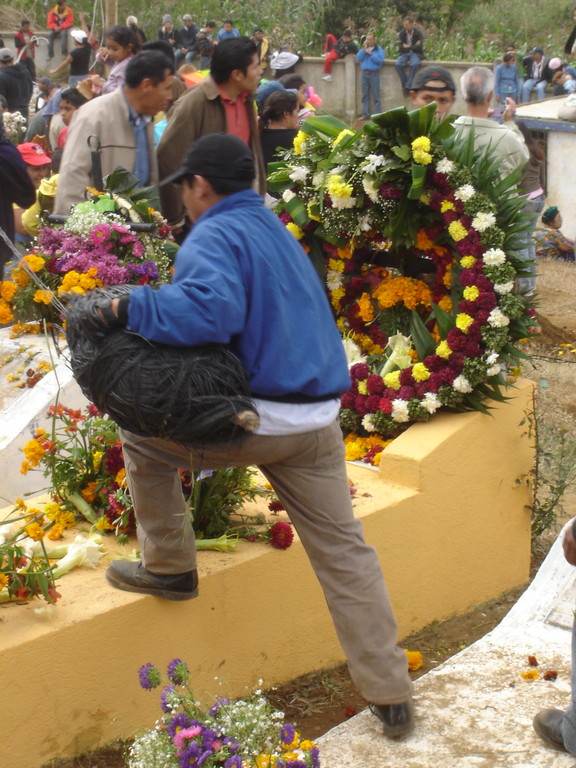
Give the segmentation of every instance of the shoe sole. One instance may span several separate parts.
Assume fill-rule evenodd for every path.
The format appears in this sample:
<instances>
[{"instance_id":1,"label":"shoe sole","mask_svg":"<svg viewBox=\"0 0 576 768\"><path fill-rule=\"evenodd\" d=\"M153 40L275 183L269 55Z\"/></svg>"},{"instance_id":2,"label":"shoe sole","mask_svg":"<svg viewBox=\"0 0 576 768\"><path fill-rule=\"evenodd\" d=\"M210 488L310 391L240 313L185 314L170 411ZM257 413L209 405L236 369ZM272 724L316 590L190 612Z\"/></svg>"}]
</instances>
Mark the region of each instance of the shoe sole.
<instances>
[{"instance_id":1,"label":"shoe sole","mask_svg":"<svg viewBox=\"0 0 576 768\"><path fill-rule=\"evenodd\" d=\"M175 591L151 587L141 587L116 579L113 574L106 573L106 579L115 588L125 591L152 596L174 601L183 601L193 599L197 597L199 593L198 588L190 592Z\"/></svg>"}]
</instances>

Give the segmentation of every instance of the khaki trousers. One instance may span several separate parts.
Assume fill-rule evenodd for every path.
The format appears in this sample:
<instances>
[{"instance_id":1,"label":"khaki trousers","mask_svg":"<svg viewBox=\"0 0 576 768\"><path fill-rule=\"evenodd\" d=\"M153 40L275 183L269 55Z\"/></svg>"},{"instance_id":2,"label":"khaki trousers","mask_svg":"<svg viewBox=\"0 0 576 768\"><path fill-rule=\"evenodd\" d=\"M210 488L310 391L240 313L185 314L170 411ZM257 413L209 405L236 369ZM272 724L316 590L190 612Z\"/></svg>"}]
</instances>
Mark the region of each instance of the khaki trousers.
<instances>
[{"instance_id":1,"label":"khaki trousers","mask_svg":"<svg viewBox=\"0 0 576 768\"><path fill-rule=\"evenodd\" d=\"M169 574L186 572L197 567L194 533L188 519L177 470L189 468L196 471L228 467L257 465L270 482L288 512L322 587L340 642L347 657L352 678L363 697L376 704L402 703L412 696L412 684L408 674L406 654L397 645L397 627L376 553L364 540L361 522L354 517L349 491L341 432L338 423L322 429L290 436L251 436L238 445L209 446L191 451L171 441L140 437L125 431L121 432L128 481L139 525L138 532L144 566L153 573Z\"/></svg>"}]
</instances>

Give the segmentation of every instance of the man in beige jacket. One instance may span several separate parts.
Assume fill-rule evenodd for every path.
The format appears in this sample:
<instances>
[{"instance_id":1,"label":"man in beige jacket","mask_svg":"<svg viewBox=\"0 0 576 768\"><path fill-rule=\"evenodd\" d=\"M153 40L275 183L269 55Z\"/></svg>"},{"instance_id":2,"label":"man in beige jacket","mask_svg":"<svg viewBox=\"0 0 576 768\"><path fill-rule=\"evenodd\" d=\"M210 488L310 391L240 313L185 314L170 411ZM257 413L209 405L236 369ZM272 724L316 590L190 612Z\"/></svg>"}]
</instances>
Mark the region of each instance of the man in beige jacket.
<instances>
[{"instance_id":1,"label":"man in beige jacket","mask_svg":"<svg viewBox=\"0 0 576 768\"><path fill-rule=\"evenodd\" d=\"M222 40L216 47L211 61L211 73L200 84L183 94L176 103L158 146L158 160L160 179L168 177L180 168L185 155L195 141L205 135L222 132L235 135L252 148L256 166L256 188L263 195L266 190L266 174L262 156L253 95L257 88L262 74L255 42L245 37ZM185 212L181 197L181 190L178 185L169 184L160 188L160 196L163 214L175 228L176 235L185 222Z\"/></svg>"},{"instance_id":2,"label":"man in beige jacket","mask_svg":"<svg viewBox=\"0 0 576 768\"><path fill-rule=\"evenodd\" d=\"M126 70L125 86L109 94L95 98L80 108L73 117L63 155L54 213L68 214L72 206L84 199L86 186L94 186L92 156L88 141L90 137L96 137L100 144L100 159L103 178L120 165L137 176L142 186L155 183L159 180L153 140L154 132L153 116L166 108L172 97L173 65L165 55L158 51L150 50L138 54L132 58Z\"/></svg>"}]
</instances>

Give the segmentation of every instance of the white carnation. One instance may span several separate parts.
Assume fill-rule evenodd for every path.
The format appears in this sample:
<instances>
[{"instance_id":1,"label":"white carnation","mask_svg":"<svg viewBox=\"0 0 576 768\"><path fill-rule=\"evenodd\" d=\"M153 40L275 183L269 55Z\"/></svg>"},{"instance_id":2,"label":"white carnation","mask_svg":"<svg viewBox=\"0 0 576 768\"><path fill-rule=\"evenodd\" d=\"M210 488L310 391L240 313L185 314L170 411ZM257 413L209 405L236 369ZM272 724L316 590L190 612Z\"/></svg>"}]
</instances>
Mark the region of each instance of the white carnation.
<instances>
[{"instance_id":1,"label":"white carnation","mask_svg":"<svg viewBox=\"0 0 576 768\"><path fill-rule=\"evenodd\" d=\"M421 402L422 407L431 414L434 414L441 406L441 402L438 397L435 393L427 393L424 397Z\"/></svg>"},{"instance_id":2,"label":"white carnation","mask_svg":"<svg viewBox=\"0 0 576 768\"><path fill-rule=\"evenodd\" d=\"M505 263L506 259L506 254L500 249L495 249L493 248L486 251L483 256L483 261L485 265L492 266L499 266Z\"/></svg>"},{"instance_id":3,"label":"white carnation","mask_svg":"<svg viewBox=\"0 0 576 768\"><path fill-rule=\"evenodd\" d=\"M383 155L379 155L369 154L366 159L367 161L364 167L365 173L372 174L376 172L377 168L385 164L386 160Z\"/></svg>"},{"instance_id":4,"label":"white carnation","mask_svg":"<svg viewBox=\"0 0 576 768\"><path fill-rule=\"evenodd\" d=\"M305 166L295 166L289 176L290 179L296 182L304 182L306 179L310 171L310 169Z\"/></svg>"},{"instance_id":5,"label":"white carnation","mask_svg":"<svg viewBox=\"0 0 576 768\"><path fill-rule=\"evenodd\" d=\"M356 205L356 201L357 201L355 197L343 198L339 198L331 196L333 208L338 209L347 209L352 208Z\"/></svg>"},{"instance_id":6,"label":"white carnation","mask_svg":"<svg viewBox=\"0 0 576 768\"><path fill-rule=\"evenodd\" d=\"M465 184L458 188L455 192L455 197L460 200L464 202L468 201L474 196L475 192L474 187L470 184Z\"/></svg>"},{"instance_id":7,"label":"white carnation","mask_svg":"<svg viewBox=\"0 0 576 768\"><path fill-rule=\"evenodd\" d=\"M487 369L486 373L488 377L496 376L502 372L503 368L504 367L500 364L495 364Z\"/></svg>"},{"instance_id":8,"label":"white carnation","mask_svg":"<svg viewBox=\"0 0 576 768\"><path fill-rule=\"evenodd\" d=\"M296 195L291 189L286 189L282 195L282 199L287 203L291 201Z\"/></svg>"},{"instance_id":9,"label":"white carnation","mask_svg":"<svg viewBox=\"0 0 576 768\"><path fill-rule=\"evenodd\" d=\"M438 162L436 166L436 170L440 173L446 174L450 174L454 170L455 166L453 162L447 158L444 158Z\"/></svg>"},{"instance_id":10,"label":"white carnation","mask_svg":"<svg viewBox=\"0 0 576 768\"><path fill-rule=\"evenodd\" d=\"M458 392L464 394L472 392L473 389L470 383L466 377L461 375L454 379L452 387Z\"/></svg>"},{"instance_id":11,"label":"white carnation","mask_svg":"<svg viewBox=\"0 0 576 768\"><path fill-rule=\"evenodd\" d=\"M396 399L392 401L392 407L391 416L393 420L400 423L407 422L410 420L408 408L408 402L404 400L400 399Z\"/></svg>"},{"instance_id":12,"label":"white carnation","mask_svg":"<svg viewBox=\"0 0 576 768\"><path fill-rule=\"evenodd\" d=\"M496 224L496 218L493 212L479 212L476 216L472 221L472 225L478 232L482 232Z\"/></svg>"},{"instance_id":13,"label":"white carnation","mask_svg":"<svg viewBox=\"0 0 576 768\"><path fill-rule=\"evenodd\" d=\"M329 270L327 274L326 279L327 286L331 291L339 288L342 284L343 279L341 273L335 270Z\"/></svg>"},{"instance_id":14,"label":"white carnation","mask_svg":"<svg viewBox=\"0 0 576 768\"><path fill-rule=\"evenodd\" d=\"M490 313L488 317L488 324L492 327L496 328L500 328L508 326L510 322L509 318L498 308L494 308Z\"/></svg>"},{"instance_id":15,"label":"white carnation","mask_svg":"<svg viewBox=\"0 0 576 768\"><path fill-rule=\"evenodd\" d=\"M370 414L368 414L363 417L362 421L362 425L364 429L368 432L374 432L376 428L373 422L373 416Z\"/></svg>"},{"instance_id":16,"label":"white carnation","mask_svg":"<svg viewBox=\"0 0 576 768\"><path fill-rule=\"evenodd\" d=\"M494 351L490 351L492 352L487 353L486 361L487 365L492 365L496 363L498 361L499 357L498 353Z\"/></svg>"},{"instance_id":17,"label":"white carnation","mask_svg":"<svg viewBox=\"0 0 576 768\"><path fill-rule=\"evenodd\" d=\"M494 284L494 289L496 293L504 295L509 293L513 290L514 286L514 281L510 281L503 284Z\"/></svg>"}]
</instances>

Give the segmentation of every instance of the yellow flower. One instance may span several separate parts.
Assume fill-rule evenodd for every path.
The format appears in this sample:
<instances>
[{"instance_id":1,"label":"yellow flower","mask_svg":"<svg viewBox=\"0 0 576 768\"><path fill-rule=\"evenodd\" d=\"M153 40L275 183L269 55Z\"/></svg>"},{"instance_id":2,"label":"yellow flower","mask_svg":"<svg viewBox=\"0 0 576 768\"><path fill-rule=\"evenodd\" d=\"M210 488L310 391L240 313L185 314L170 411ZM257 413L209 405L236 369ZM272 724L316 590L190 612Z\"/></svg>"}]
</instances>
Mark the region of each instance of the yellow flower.
<instances>
[{"instance_id":1,"label":"yellow flower","mask_svg":"<svg viewBox=\"0 0 576 768\"><path fill-rule=\"evenodd\" d=\"M339 259L330 259L328 263L329 269L338 272L343 272L345 265L343 260Z\"/></svg>"},{"instance_id":2,"label":"yellow flower","mask_svg":"<svg viewBox=\"0 0 576 768\"><path fill-rule=\"evenodd\" d=\"M299 131L295 137L293 141L293 145L295 154L299 155L303 154L304 150L304 143L308 137L308 134L304 133L303 131Z\"/></svg>"},{"instance_id":3,"label":"yellow flower","mask_svg":"<svg viewBox=\"0 0 576 768\"><path fill-rule=\"evenodd\" d=\"M17 286L14 282L5 280L0 283L0 297L6 301L11 301L13 298L17 290Z\"/></svg>"},{"instance_id":4,"label":"yellow flower","mask_svg":"<svg viewBox=\"0 0 576 768\"><path fill-rule=\"evenodd\" d=\"M288 744L283 742L282 743L282 748L287 751L291 751L297 749L300 741L300 734L295 731L293 741Z\"/></svg>"},{"instance_id":5,"label":"yellow flower","mask_svg":"<svg viewBox=\"0 0 576 768\"><path fill-rule=\"evenodd\" d=\"M313 221L321 222L321 219L318 214L318 205L315 201L310 201L307 205L307 213L310 219L315 220Z\"/></svg>"},{"instance_id":6,"label":"yellow flower","mask_svg":"<svg viewBox=\"0 0 576 768\"><path fill-rule=\"evenodd\" d=\"M6 574L4 573L0 573L0 589L4 589L8 584L8 578Z\"/></svg>"},{"instance_id":7,"label":"yellow flower","mask_svg":"<svg viewBox=\"0 0 576 768\"><path fill-rule=\"evenodd\" d=\"M37 255L33 253L24 256L23 260L33 272L38 272L44 268L45 264L44 259Z\"/></svg>"},{"instance_id":8,"label":"yellow flower","mask_svg":"<svg viewBox=\"0 0 576 768\"><path fill-rule=\"evenodd\" d=\"M448 210L456 210L455 207L454 203L448 200L443 200L445 201L442 201L440 209L441 213L443 213L447 211Z\"/></svg>"},{"instance_id":9,"label":"yellow flower","mask_svg":"<svg viewBox=\"0 0 576 768\"><path fill-rule=\"evenodd\" d=\"M377 301L380 309L388 309L399 303L403 303L407 309L413 310L418 306L422 304L429 306L432 300L432 294L429 287L422 281L406 277L396 277L389 280L383 280L374 291L373 296Z\"/></svg>"},{"instance_id":10,"label":"yellow flower","mask_svg":"<svg viewBox=\"0 0 576 768\"><path fill-rule=\"evenodd\" d=\"M34 439L27 442L23 448L23 452L30 466L33 467L37 466L42 459L45 453L45 451L41 444L35 439Z\"/></svg>"},{"instance_id":11,"label":"yellow flower","mask_svg":"<svg viewBox=\"0 0 576 768\"><path fill-rule=\"evenodd\" d=\"M451 312L452 308L452 301L450 296L446 295L438 302L438 306L443 310L447 312Z\"/></svg>"},{"instance_id":12,"label":"yellow flower","mask_svg":"<svg viewBox=\"0 0 576 768\"><path fill-rule=\"evenodd\" d=\"M449 346L446 340L443 340L436 348L436 354L444 359L448 359L452 353L452 351Z\"/></svg>"},{"instance_id":13,"label":"yellow flower","mask_svg":"<svg viewBox=\"0 0 576 768\"><path fill-rule=\"evenodd\" d=\"M286 228L298 241L304 236L304 232L298 225L293 222L286 223Z\"/></svg>"},{"instance_id":14,"label":"yellow flower","mask_svg":"<svg viewBox=\"0 0 576 768\"><path fill-rule=\"evenodd\" d=\"M31 281L31 279L27 272L20 268L17 268L12 271L12 277L13 281L18 285L16 286L23 288L28 286Z\"/></svg>"},{"instance_id":15,"label":"yellow flower","mask_svg":"<svg viewBox=\"0 0 576 768\"><path fill-rule=\"evenodd\" d=\"M117 484L121 487L125 486L126 484L126 470L122 467L117 473L115 477L115 480Z\"/></svg>"},{"instance_id":16,"label":"yellow flower","mask_svg":"<svg viewBox=\"0 0 576 768\"><path fill-rule=\"evenodd\" d=\"M269 755L261 754L256 757L255 764L256 768L273 768L276 764L277 760L277 756L273 755Z\"/></svg>"},{"instance_id":17,"label":"yellow flower","mask_svg":"<svg viewBox=\"0 0 576 768\"><path fill-rule=\"evenodd\" d=\"M539 673L537 669L531 669L521 673L521 677L525 680L529 682L539 679Z\"/></svg>"},{"instance_id":18,"label":"yellow flower","mask_svg":"<svg viewBox=\"0 0 576 768\"><path fill-rule=\"evenodd\" d=\"M352 195L353 189L351 185L342 181L342 176L338 174L332 174L329 178L327 186L327 192L332 197L340 199L350 198Z\"/></svg>"},{"instance_id":19,"label":"yellow flower","mask_svg":"<svg viewBox=\"0 0 576 768\"><path fill-rule=\"evenodd\" d=\"M337 248L337 253L340 258L346 260L351 259L354 253L354 249L352 243L348 243L344 248Z\"/></svg>"},{"instance_id":20,"label":"yellow flower","mask_svg":"<svg viewBox=\"0 0 576 768\"><path fill-rule=\"evenodd\" d=\"M336 309L340 308L340 303L344 296L345 292L344 287L339 287L331 292L332 302Z\"/></svg>"},{"instance_id":21,"label":"yellow flower","mask_svg":"<svg viewBox=\"0 0 576 768\"><path fill-rule=\"evenodd\" d=\"M422 363L416 363L412 369L412 375L416 381L426 381L431 376L430 372L426 366Z\"/></svg>"},{"instance_id":22,"label":"yellow flower","mask_svg":"<svg viewBox=\"0 0 576 768\"><path fill-rule=\"evenodd\" d=\"M96 521L96 529L101 530L114 530L114 525L109 522L108 518L104 514Z\"/></svg>"},{"instance_id":23,"label":"yellow flower","mask_svg":"<svg viewBox=\"0 0 576 768\"><path fill-rule=\"evenodd\" d=\"M468 333L467 332L470 326L475 320L469 315L464 313L459 313L456 317L456 327L464 333Z\"/></svg>"},{"instance_id":24,"label":"yellow flower","mask_svg":"<svg viewBox=\"0 0 576 768\"><path fill-rule=\"evenodd\" d=\"M94 470L96 473L100 469L103 452L101 451L93 451L92 454L92 458Z\"/></svg>"},{"instance_id":25,"label":"yellow flower","mask_svg":"<svg viewBox=\"0 0 576 768\"><path fill-rule=\"evenodd\" d=\"M367 395L368 393L366 380L359 380L357 385L359 394L363 395Z\"/></svg>"},{"instance_id":26,"label":"yellow flower","mask_svg":"<svg viewBox=\"0 0 576 768\"><path fill-rule=\"evenodd\" d=\"M431 143L430 139L426 136L421 136L412 141L411 147L413 151L417 150L426 151L426 152L430 151Z\"/></svg>"},{"instance_id":27,"label":"yellow flower","mask_svg":"<svg viewBox=\"0 0 576 768\"><path fill-rule=\"evenodd\" d=\"M60 540L63 536L64 528L65 527L58 523L55 523L50 529L47 534L47 538L52 541Z\"/></svg>"},{"instance_id":28,"label":"yellow flower","mask_svg":"<svg viewBox=\"0 0 576 768\"><path fill-rule=\"evenodd\" d=\"M8 305L4 300L0 300L0 325L7 325L14 317Z\"/></svg>"},{"instance_id":29,"label":"yellow flower","mask_svg":"<svg viewBox=\"0 0 576 768\"><path fill-rule=\"evenodd\" d=\"M45 530L40 526L38 522L33 522L23 528L28 536L35 541L41 541L45 536Z\"/></svg>"},{"instance_id":30,"label":"yellow flower","mask_svg":"<svg viewBox=\"0 0 576 768\"><path fill-rule=\"evenodd\" d=\"M431 163L433 159L431 154L427 152L417 150L413 152L413 158L415 162L423 165L427 165Z\"/></svg>"},{"instance_id":31,"label":"yellow flower","mask_svg":"<svg viewBox=\"0 0 576 768\"><path fill-rule=\"evenodd\" d=\"M343 129L338 135L335 139L332 144L333 148L334 148L347 136L354 136L354 132L349 129Z\"/></svg>"},{"instance_id":32,"label":"yellow flower","mask_svg":"<svg viewBox=\"0 0 576 768\"><path fill-rule=\"evenodd\" d=\"M457 242L465 238L468 234L466 229L460 221L454 221L449 224L448 229L450 235L455 242Z\"/></svg>"},{"instance_id":33,"label":"yellow flower","mask_svg":"<svg viewBox=\"0 0 576 768\"><path fill-rule=\"evenodd\" d=\"M423 658L421 653L417 651L411 651L405 650L407 656L408 662L408 666L409 670L414 671L419 670L422 666L423 662Z\"/></svg>"},{"instance_id":34,"label":"yellow flower","mask_svg":"<svg viewBox=\"0 0 576 768\"><path fill-rule=\"evenodd\" d=\"M463 257L460 261L460 265L464 268L469 268L473 267L476 262L476 261L475 257L468 255Z\"/></svg>"},{"instance_id":35,"label":"yellow flower","mask_svg":"<svg viewBox=\"0 0 576 768\"><path fill-rule=\"evenodd\" d=\"M383 378L383 380L386 386L395 390L399 390L401 386L400 381L400 370L396 370L386 374Z\"/></svg>"},{"instance_id":36,"label":"yellow flower","mask_svg":"<svg viewBox=\"0 0 576 768\"><path fill-rule=\"evenodd\" d=\"M93 502L96 497L96 482L92 481L87 484L85 488L81 490L81 494L84 499L89 503Z\"/></svg>"},{"instance_id":37,"label":"yellow flower","mask_svg":"<svg viewBox=\"0 0 576 768\"><path fill-rule=\"evenodd\" d=\"M465 300L471 301L475 301L478 297L480 292L477 286L467 286L463 292L463 296Z\"/></svg>"},{"instance_id":38,"label":"yellow flower","mask_svg":"<svg viewBox=\"0 0 576 768\"><path fill-rule=\"evenodd\" d=\"M33 301L37 303L42 303L47 305L51 303L53 297L51 292L47 290L42 289L38 289L34 294Z\"/></svg>"},{"instance_id":39,"label":"yellow flower","mask_svg":"<svg viewBox=\"0 0 576 768\"><path fill-rule=\"evenodd\" d=\"M300 748L304 751L309 751L314 747L317 745L313 742L309 740L302 740L300 744Z\"/></svg>"}]
</instances>

